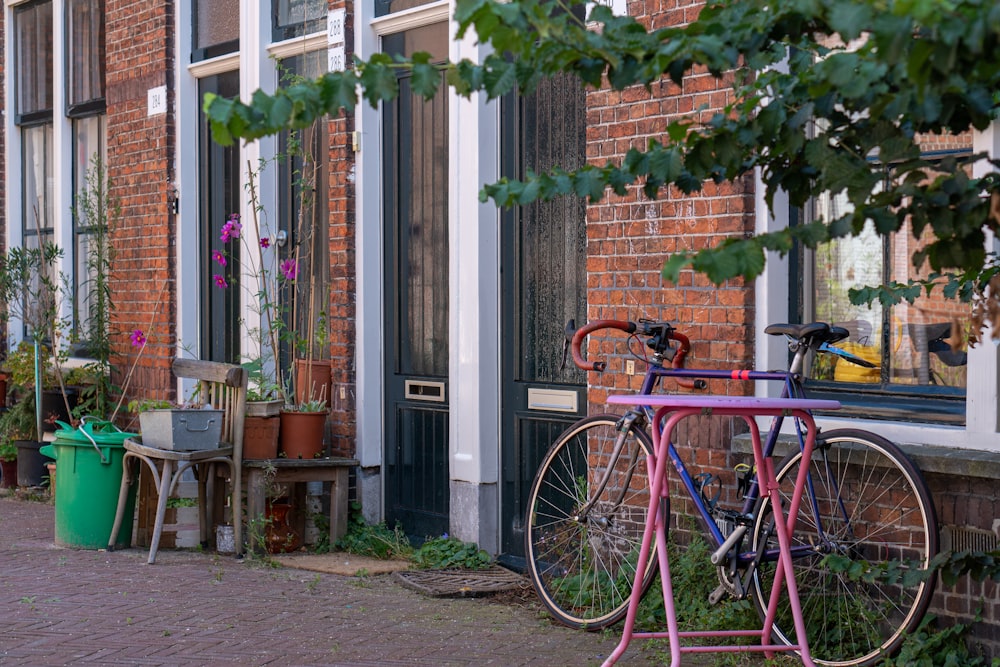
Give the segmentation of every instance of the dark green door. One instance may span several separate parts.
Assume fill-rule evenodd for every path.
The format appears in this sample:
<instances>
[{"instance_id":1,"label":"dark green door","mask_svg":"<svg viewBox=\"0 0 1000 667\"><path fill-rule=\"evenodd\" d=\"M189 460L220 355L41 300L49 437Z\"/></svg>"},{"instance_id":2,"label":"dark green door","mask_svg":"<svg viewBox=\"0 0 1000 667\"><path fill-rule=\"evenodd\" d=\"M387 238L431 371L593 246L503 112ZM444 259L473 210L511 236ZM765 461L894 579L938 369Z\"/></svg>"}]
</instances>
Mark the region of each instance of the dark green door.
<instances>
[{"instance_id":1,"label":"dark green door","mask_svg":"<svg viewBox=\"0 0 1000 667\"><path fill-rule=\"evenodd\" d=\"M385 448L384 455L385 517L388 525L401 524L408 535L420 538L448 531L449 503L448 415L449 317L448 228L448 96L442 93L427 101L411 94L409 73L401 72L399 98L383 106L385 345ZM416 51L426 51L443 58L447 53L447 24L443 23L385 37L382 45L387 53L410 55Z\"/></svg>"},{"instance_id":2,"label":"dark green door","mask_svg":"<svg viewBox=\"0 0 1000 667\"><path fill-rule=\"evenodd\" d=\"M506 558L515 563L524 555L524 514L530 483L547 448L566 426L586 413L585 374L569 362L567 368L561 368L564 325L571 318L582 324L586 318L586 227L584 202L576 198L563 198L553 202L539 203L506 212L502 225L502 344L501 549ZM503 171L508 176L519 176L529 169L540 171L555 165L572 167L585 163L585 98L583 90L572 79L562 78L544 82L531 97L504 99L503 126Z\"/></svg>"}]
</instances>

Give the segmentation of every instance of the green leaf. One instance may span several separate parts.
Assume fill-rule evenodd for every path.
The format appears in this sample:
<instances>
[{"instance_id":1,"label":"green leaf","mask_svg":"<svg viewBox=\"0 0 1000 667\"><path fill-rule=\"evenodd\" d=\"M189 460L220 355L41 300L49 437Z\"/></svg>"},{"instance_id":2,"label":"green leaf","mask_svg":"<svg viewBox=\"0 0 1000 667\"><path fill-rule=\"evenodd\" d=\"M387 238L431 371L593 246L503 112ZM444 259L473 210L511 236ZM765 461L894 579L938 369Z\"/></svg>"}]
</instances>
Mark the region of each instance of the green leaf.
<instances>
[{"instance_id":1,"label":"green leaf","mask_svg":"<svg viewBox=\"0 0 1000 667\"><path fill-rule=\"evenodd\" d=\"M667 260L661 271L661 275L663 279L671 283L677 283L681 271L691 266L693 259L692 254L685 252L672 254Z\"/></svg>"},{"instance_id":2,"label":"green leaf","mask_svg":"<svg viewBox=\"0 0 1000 667\"><path fill-rule=\"evenodd\" d=\"M863 31L869 29L871 22L873 6L867 2L843 2L837 4L836 9L830 13L830 26L841 35L845 42L850 42L860 36Z\"/></svg>"},{"instance_id":3,"label":"green leaf","mask_svg":"<svg viewBox=\"0 0 1000 667\"><path fill-rule=\"evenodd\" d=\"M412 77L410 81L411 87L414 93L427 99L431 98L437 93L441 80L441 70L436 66L429 63L430 57L428 53L421 53L414 54L413 59Z\"/></svg>"}]
</instances>

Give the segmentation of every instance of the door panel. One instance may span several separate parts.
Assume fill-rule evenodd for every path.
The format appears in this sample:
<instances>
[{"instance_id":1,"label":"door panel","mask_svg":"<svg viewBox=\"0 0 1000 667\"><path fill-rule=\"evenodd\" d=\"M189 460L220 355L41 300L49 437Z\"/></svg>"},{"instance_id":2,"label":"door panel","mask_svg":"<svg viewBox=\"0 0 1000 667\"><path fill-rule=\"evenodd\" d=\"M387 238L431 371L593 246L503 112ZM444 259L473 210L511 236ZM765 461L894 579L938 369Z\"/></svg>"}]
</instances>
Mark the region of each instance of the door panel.
<instances>
[{"instance_id":1,"label":"door panel","mask_svg":"<svg viewBox=\"0 0 1000 667\"><path fill-rule=\"evenodd\" d=\"M536 468L559 432L586 412L585 374L571 363L562 367L562 345L565 324L570 318L582 323L586 316L586 235L585 204L577 198L562 198L557 201L538 203L505 213L502 232L502 328L513 335L503 335L501 550L513 564L524 555L523 524L527 496ZM583 164L585 157L585 95L577 83L566 77L544 82L531 97L504 100L503 127L503 168L506 176L520 176L528 169L540 171L556 165L572 168Z\"/></svg>"},{"instance_id":2,"label":"door panel","mask_svg":"<svg viewBox=\"0 0 1000 667\"><path fill-rule=\"evenodd\" d=\"M400 96L383 107L385 246L385 327L386 331L385 426L385 519L391 527L400 522L407 534L418 538L442 534L448 530L449 494L448 428L449 304L447 180L448 176L447 95L440 94L427 101L412 95L408 73L400 73ZM439 24L385 37L383 44L386 52L410 55L414 51L430 51L447 46L447 24Z\"/></svg>"}]
</instances>

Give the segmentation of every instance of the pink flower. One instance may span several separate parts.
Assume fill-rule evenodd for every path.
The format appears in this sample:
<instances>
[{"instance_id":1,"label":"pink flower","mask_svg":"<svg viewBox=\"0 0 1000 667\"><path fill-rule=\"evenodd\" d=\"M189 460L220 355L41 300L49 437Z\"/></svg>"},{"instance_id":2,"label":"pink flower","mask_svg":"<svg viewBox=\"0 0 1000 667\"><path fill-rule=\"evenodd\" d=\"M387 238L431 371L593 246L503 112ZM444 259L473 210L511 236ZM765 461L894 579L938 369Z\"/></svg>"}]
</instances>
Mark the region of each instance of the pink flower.
<instances>
[{"instance_id":1,"label":"pink flower","mask_svg":"<svg viewBox=\"0 0 1000 667\"><path fill-rule=\"evenodd\" d=\"M213 279L217 287L224 289L228 287L228 284L223 276L218 274L213 275Z\"/></svg>"},{"instance_id":2,"label":"pink flower","mask_svg":"<svg viewBox=\"0 0 1000 667\"><path fill-rule=\"evenodd\" d=\"M223 242L228 242L229 240L239 238L242 227L241 223L239 221L239 214L233 213L223 226L220 238Z\"/></svg>"},{"instance_id":3,"label":"pink flower","mask_svg":"<svg viewBox=\"0 0 1000 667\"><path fill-rule=\"evenodd\" d=\"M280 266L281 272L287 280L295 280L297 275L297 265L295 259L287 259L282 262Z\"/></svg>"},{"instance_id":4,"label":"pink flower","mask_svg":"<svg viewBox=\"0 0 1000 667\"><path fill-rule=\"evenodd\" d=\"M130 339L131 343L134 347L142 347L145 345L147 338L143 331L139 329L135 329L130 335Z\"/></svg>"},{"instance_id":5,"label":"pink flower","mask_svg":"<svg viewBox=\"0 0 1000 667\"><path fill-rule=\"evenodd\" d=\"M267 237L262 237L260 240L260 246L262 249L266 249L270 247L270 239Z\"/></svg>"},{"instance_id":6,"label":"pink flower","mask_svg":"<svg viewBox=\"0 0 1000 667\"><path fill-rule=\"evenodd\" d=\"M214 250L212 254L213 260L217 262L221 266L225 267L227 264L227 260L225 255L222 251L218 250Z\"/></svg>"}]
</instances>

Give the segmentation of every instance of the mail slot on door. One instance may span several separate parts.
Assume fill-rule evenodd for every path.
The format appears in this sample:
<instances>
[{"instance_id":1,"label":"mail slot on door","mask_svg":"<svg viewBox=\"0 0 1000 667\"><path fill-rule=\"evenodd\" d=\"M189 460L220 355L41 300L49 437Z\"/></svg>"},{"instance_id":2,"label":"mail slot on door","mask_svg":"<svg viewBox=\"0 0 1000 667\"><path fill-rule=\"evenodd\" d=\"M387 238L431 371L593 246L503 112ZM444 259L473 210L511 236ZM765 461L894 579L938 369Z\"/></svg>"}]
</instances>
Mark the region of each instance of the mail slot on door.
<instances>
[{"instance_id":1,"label":"mail slot on door","mask_svg":"<svg viewBox=\"0 0 1000 667\"><path fill-rule=\"evenodd\" d=\"M528 409L535 410L566 412L574 413L578 411L578 393L573 390L561 390L528 388Z\"/></svg>"},{"instance_id":2,"label":"mail slot on door","mask_svg":"<svg viewBox=\"0 0 1000 667\"><path fill-rule=\"evenodd\" d=\"M437 402L445 402L445 383L428 381L406 380L404 384L405 399L410 400Z\"/></svg>"}]
</instances>

